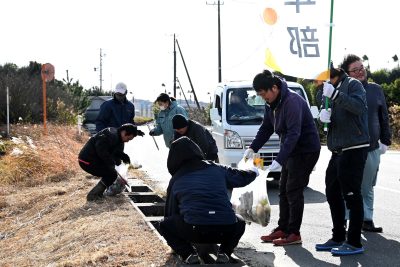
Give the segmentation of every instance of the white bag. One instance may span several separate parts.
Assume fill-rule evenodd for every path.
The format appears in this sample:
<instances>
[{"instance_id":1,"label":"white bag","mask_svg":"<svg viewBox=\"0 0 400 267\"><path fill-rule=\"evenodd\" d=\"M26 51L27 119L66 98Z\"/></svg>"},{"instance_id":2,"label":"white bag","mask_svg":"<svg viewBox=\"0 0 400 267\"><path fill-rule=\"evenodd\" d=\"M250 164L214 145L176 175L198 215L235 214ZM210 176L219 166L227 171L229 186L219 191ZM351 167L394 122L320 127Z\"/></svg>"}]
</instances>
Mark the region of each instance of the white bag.
<instances>
[{"instance_id":1,"label":"white bag","mask_svg":"<svg viewBox=\"0 0 400 267\"><path fill-rule=\"evenodd\" d=\"M128 169L128 165L123 163L122 162L119 166L115 166L115 168L118 174L119 174L117 178L111 186L109 186L104 194L107 196L114 196L121 193L125 188L125 184L126 186L128 183L126 176L127 176Z\"/></svg>"},{"instance_id":2,"label":"white bag","mask_svg":"<svg viewBox=\"0 0 400 267\"><path fill-rule=\"evenodd\" d=\"M254 222L263 226L267 226L270 221L270 217L271 209L268 197L266 185L266 178L269 172L259 169L259 174L253 182L248 185L244 187L238 188L234 188L232 193L231 202L234 209L236 213L240 215L248 222ZM240 169L248 169L249 165L253 165L253 160L247 160L246 163L243 159L239 162L238 167Z\"/></svg>"}]
</instances>

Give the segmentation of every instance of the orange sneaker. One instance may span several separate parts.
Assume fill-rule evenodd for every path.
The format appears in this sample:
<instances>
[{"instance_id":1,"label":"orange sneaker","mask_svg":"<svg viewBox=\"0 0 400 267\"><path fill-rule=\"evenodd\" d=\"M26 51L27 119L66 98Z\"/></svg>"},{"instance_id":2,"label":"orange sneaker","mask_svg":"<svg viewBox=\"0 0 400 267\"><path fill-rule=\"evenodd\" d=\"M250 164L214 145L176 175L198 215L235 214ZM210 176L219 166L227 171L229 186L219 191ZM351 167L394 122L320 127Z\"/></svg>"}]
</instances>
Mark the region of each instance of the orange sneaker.
<instances>
[{"instance_id":1,"label":"orange sneaker","mask_svg":"<svg viewBox=\"0 0 400 267\"><path fill-rule=\"evenodd\" d=\"M293 233L284 238L278 239L273 240L273 244L277 246L281 246L297 244L301 244L302 242L300 234L293 234Z\"/></svg>"},{"instance_id":2,"label":"orange sneaker","mask_svg":"<svg viewBox=\"0 0 400 267\"><path fill-rule=\"evenodd\" d=\"M264 242L272 242L276 239L284 238L288 235L287 234L280 230L273 230L271 233L271 234L265 236L261 236L261 240Z\"/></svg>"}]
</instances>

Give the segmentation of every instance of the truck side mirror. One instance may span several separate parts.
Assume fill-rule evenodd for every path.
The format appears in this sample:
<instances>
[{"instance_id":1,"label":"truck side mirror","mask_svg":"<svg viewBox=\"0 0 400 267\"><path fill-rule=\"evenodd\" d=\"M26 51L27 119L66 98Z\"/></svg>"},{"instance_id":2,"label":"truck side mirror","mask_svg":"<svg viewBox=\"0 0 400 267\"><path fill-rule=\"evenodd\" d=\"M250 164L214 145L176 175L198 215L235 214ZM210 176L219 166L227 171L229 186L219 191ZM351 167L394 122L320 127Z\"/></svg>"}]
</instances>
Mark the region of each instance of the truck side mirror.
<instances>
[{"instance_id":1,"label":"truck side mirror","mask_svg":"<svg viewBox=\"0 0 400 267\"><path fill-rule=\"evenodd\" d=\"M219 120L219 121L221 120L221 116L219 114L218 108L211 108L210 111L210 117L211 121Z\"/></svg>"},{"instance_id":2,"label":"truck side mirror","mask_svg":"<svg viewBox=\"0 0 400 267\"><path fill-rule=\"evenodd\" d=\"M310 109L312 115L314 119L318 119L319 111L317 106L311 106Z\"/></svg>"}]
</instances>

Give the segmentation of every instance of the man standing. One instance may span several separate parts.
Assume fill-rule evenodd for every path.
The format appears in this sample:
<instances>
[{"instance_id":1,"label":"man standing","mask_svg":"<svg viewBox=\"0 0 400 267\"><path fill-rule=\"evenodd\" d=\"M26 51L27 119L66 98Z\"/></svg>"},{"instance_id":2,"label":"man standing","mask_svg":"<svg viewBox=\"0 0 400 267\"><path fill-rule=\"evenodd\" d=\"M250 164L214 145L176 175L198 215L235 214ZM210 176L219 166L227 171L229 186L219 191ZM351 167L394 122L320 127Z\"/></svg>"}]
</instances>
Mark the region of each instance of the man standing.
<instances>
[{"instance_id":1,"label":"man standing","mask_svg":"<svg viewBox=\"0 0 400 267\"><path fill-rule=\"evenodd\" d=\"M382 227L375 227L373 220L374 186L376 185L377 177L380 161L380 156L386 152L387 147L391 145L391 137L388 112L386 101L382 88L377 84L367 81L367 72L362 63L361 58L351 54L346 57L341 65L345 72L362 83L366 91L366 96L368 108L368 124L370 140L369 145L368 154L364 169L361 190L363 198L364 212L364 220L362 228L364 231L377 232L381 232L383 231Z\"/></svg>"},{"instance_id":2,"label":"man standing","mask_svg":"<svg viewBox=\"0 0 400 267\"><path fill-rule=\"evenodd\" d=\"M300 232L304 207L304 197L303 192L309 181L309 177L311 172L319 158L320 148L319 136L309 107L304 99L296 93L289 90L286 82L273 74L268 70L264 70L264 72L256 75L253 82L253 86L258 95L262 97L268 104L265 108L265 113L264 118L255 138L249 148L246 150L244 155L245 159L252 159L254 152L258 151L269 139L271 135L275 132L279 135L281 142L280 151L276 158L268 168L271 171L279 171L282 169L279 188L280 192L279 197L279 216L278 227L273 230L271 234L260 237L265 242L272 242L276 245L285 245L298 244L302 242Z\"/></svg>"},{"instance_id":3,"label":"man standing","mask_svg":"<svg viewBox=\"0 0 400 267\"><path fill-rule=\"evenodd\" d=\"M115 88L112 99L106 101L101 105L99 114L96 120L96 131L98 132L108 127L113 127L117 128L126 123L130 123L134 124L135 108L132 102L128 101L126 97L127 93L127 86L123 83L118 83Z\"/></svg>"},{"instance_id":4,"label":"man standing","mask_svg":"<svg viewBox=\"0 0 400 267\"><path fill-rule=\"evenodd\" d=\"M94 201L102 198L106 188L112 185L117 178L118 175L114 165L120 165L122 160L125 163L130 163L130 159L128 155L123 152L124 148L124 143L129 141L138 135L143 137L144 133L139 130L138 131L136 126L132 124L125 124L118 128L109 127L104 129L91 137L81 150L78 157L80 167L85 171L95 176L101 177L101 179L97 185L87 194L87 201Z\"/></svg>"},{"instance_id":5,"label":"man standing","mask_svg":"<svg viewBox=\"0 0 400 267\"><path fill-rule=\"evenodd\" d=\"M324 243L316 245L316 250L321 251L330 251L334 255L350 255L363 253L364 249L361 243L361 231L363 220L363 202L361 192L361 186L364 168L369 146L368 121L368 114L366 98L366 94L361 82L348 76L343 69L338 69L332 68L330 71L330 83L324 83L323 88L323 96L330 99L331 110L322 109L320 113L320 121L328 124L327 146L332 153L326 172L325 185L326 183L326 196L330 208L333 225L332 234L332 238ZM349 211L349 225L346 238L345 215L345 204Z\"/></svg>"},{"instance_id":6,"label":"man standing","mask_svg":"<svg viewBox=\"0 0 400 267\"><path fill-rule=\"evenodd\" d=\"M186 117L181 114L176 114L172 119L173 128L175 129L174 140L175 140L183 136L186 136L196 143L200 148L204 154L206 160L211 160L218 163L219 162L218 157L218 149L215 141L211 134L204 126L197 122L186 118Z\"/></svg>"},{"instance_id":7,"label":"man standing","mask_svg":"<svg viewBox=\"0 0 400 267\"><path fill-rule=\"evenodd\" d=\"M216 263L229 263L231 254L238 243L245 230L245 221L241 218L236 216L228 196L228 188L242 187L252 182L258 174L257 167L252 167L248 170L240 170L220 165L204 160L204 156L201 150L192 140L184 136L172 142L167 161L168 170L172 176L167 189L167 194L164 220L160 222L160 232L164 237L168 244L183 260L187 264L200 264L200 260L192 243L221 244L217 256Z\"/></svg>"}]
</instances>

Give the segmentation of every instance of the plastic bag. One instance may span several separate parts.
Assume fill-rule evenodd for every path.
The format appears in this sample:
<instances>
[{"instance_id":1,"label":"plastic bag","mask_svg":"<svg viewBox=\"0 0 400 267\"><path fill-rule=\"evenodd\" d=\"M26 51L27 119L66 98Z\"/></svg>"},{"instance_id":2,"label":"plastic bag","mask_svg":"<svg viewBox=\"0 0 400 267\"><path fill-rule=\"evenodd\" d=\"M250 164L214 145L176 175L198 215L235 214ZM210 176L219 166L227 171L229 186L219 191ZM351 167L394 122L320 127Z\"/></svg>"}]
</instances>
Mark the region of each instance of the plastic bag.
<instances>
[{"instance_id":1,"label":"plastic bag","mask_svg":"<svg viewBox=\"0 0 400 267\"><path fill-rule=\"evenodd\" d=\"M238 188L234 188L232 193L231 202L234 209L236 213L240 215L248 222L254 222L263 226L267 226L270 221L271 208L267 192L266 182L266 178L268 174L268 170L266 171L259 169L259 174L253 182L248 185L244 187ZM249 169L249 166L254 166L253 161L249 160L245 161L243 159L239 162L238 167L240 169Z\"/></svg>"},{"instance_id":2,"label":"plastic bag","mask_svg":"<svg viewBox=\"0 0 400 267\"><path fill-rule=\"evenodd\" d=\"M127 176L128 169L128 165L126 164L121 163L120 165L115 167L116 170L119 175L112 185L108 187L104 194L107 196L114 196L121 193L125 189L125 185L129 184L128 183L126 176Z\"/></svg>"}]
</instances>

